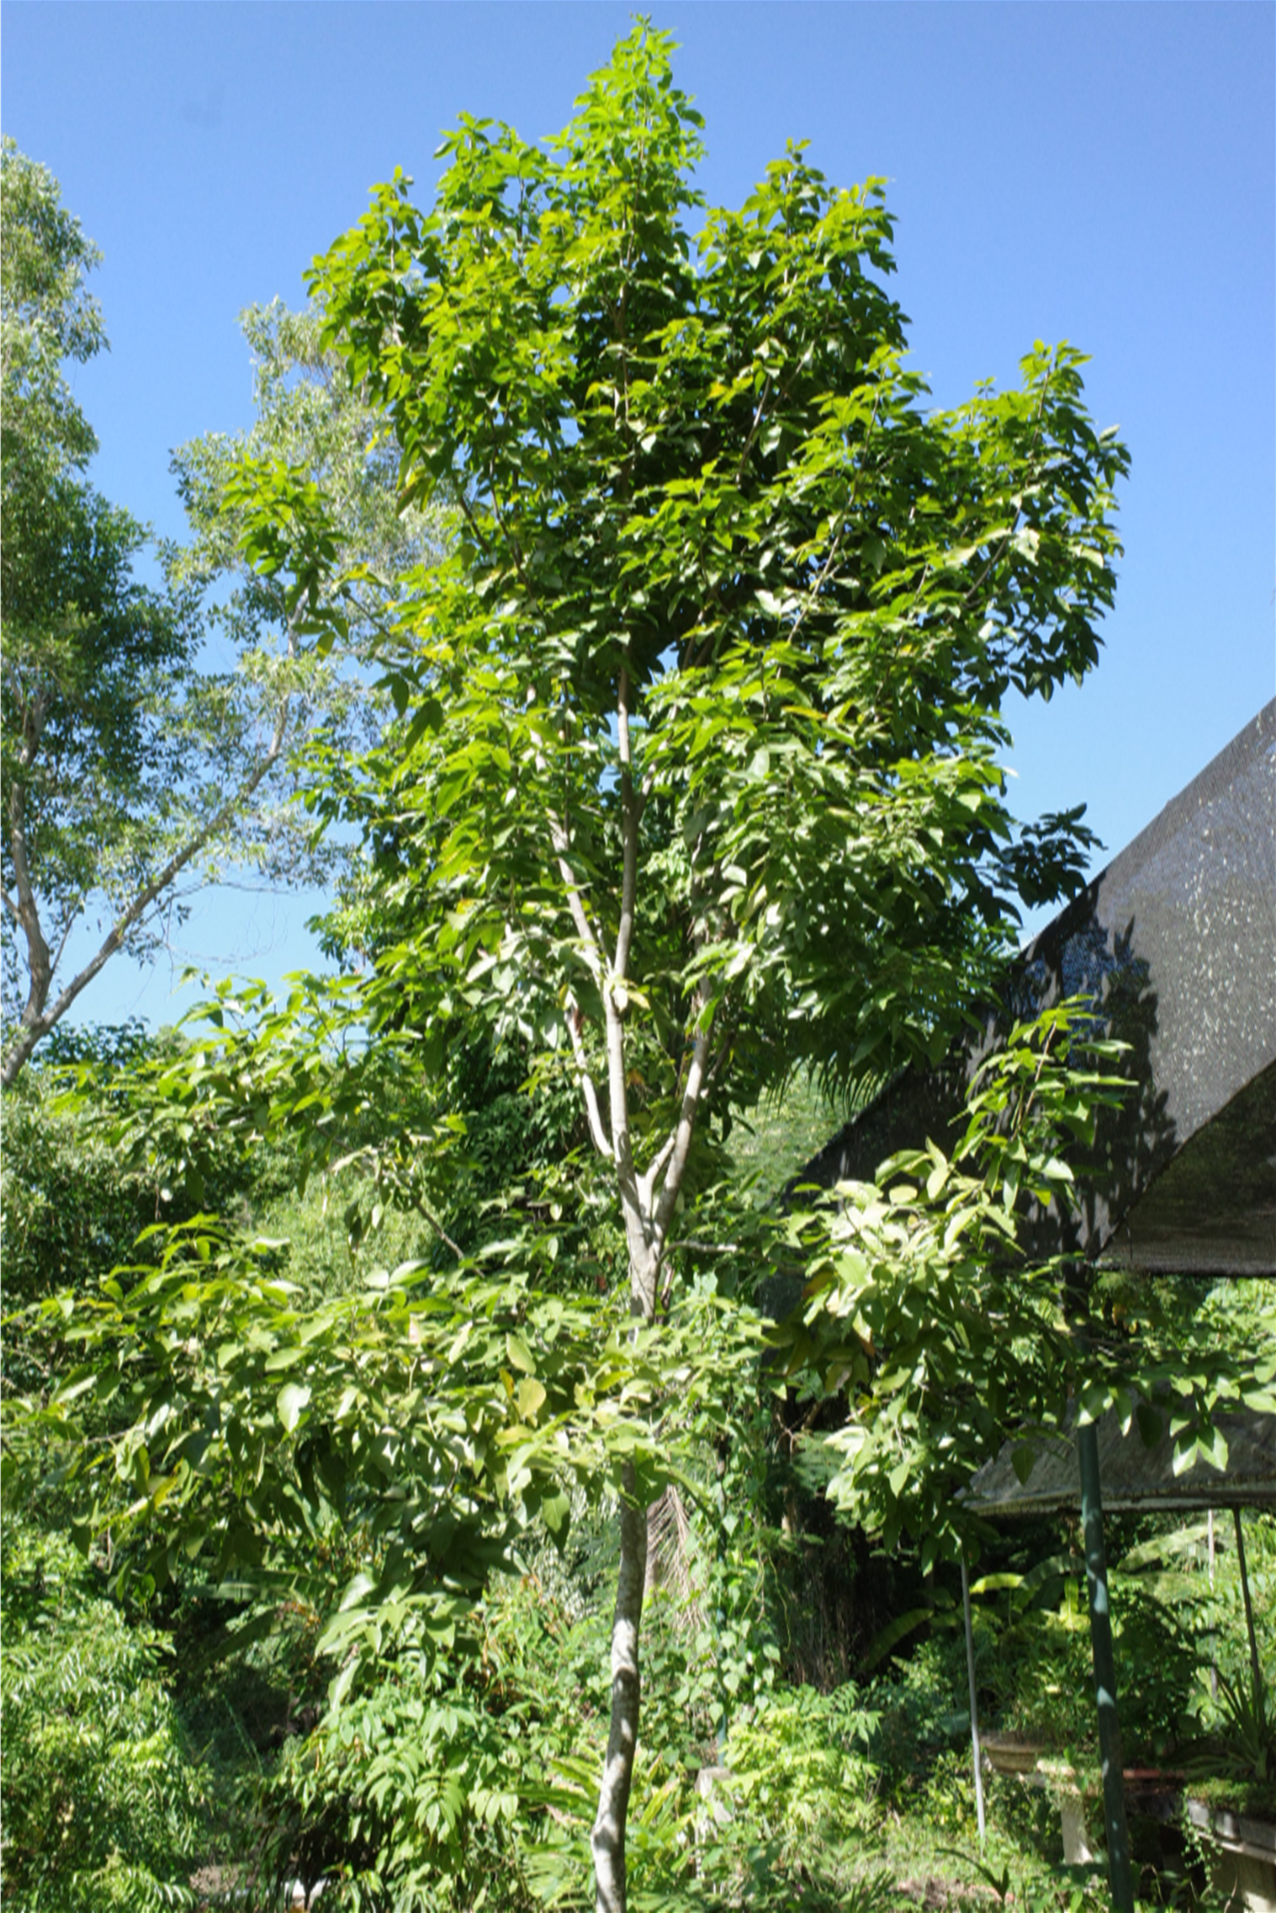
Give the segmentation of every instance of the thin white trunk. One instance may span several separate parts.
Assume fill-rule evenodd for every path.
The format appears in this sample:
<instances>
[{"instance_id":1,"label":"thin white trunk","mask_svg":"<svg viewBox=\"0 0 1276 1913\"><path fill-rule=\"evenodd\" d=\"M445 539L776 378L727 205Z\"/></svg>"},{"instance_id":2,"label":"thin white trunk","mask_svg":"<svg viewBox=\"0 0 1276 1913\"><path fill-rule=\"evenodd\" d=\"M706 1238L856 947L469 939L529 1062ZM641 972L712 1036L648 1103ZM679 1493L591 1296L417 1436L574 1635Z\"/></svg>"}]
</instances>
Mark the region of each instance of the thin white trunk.
<instances>
[{"instance_id":1,"label":"thin white trunk","mask_svg":"<svg viewBox=\"0 0 1276 1913\"><path fill-rule=\"evenodd\" d=\"M610 966L571 870L566 823L550 826L568 903L584 955L599 986L603 1004L607 1061L608 1123L587 1065L583 1041L571 1007L568 1022L595 1146L612 1159L627 1239L631 1309L636 1320L650 1323L655 1316L661 1263L688 1157L699 1100L705 1082L712 1021L699 990L693 1002L696 1024L678 1116L672 1132L642 1174L635 1163L629 1124L625 1023L631 955L637 910L639 827L645 795L635 790L630 735L630 680L626 659L619 677L617 718L621 793L622 879L616 945ZM638 1502L633 1462L625 1464L620 1519L620 1559L611 1640L611 1707L608 1742L591 1842L595 1875L595 1913L627 1913L625 1834L640 1722L639 1644L648 1548L648 1507Z\"/></svg>"},{"instance_id":2,"label":"thin white trunk","mask_svg":"<svg viewBox=\"0 0 1276 1913\"><path fill-rule=\"evenodd\" d=\"M626 1835L627 1815L638 1738L641 1690L639 1644L647 1555L647 1510L636 1501L633 1465L626 1463L620 1523L620 1560L611 1639L611 1710L609 1736L591 1842L595 1877L595 1913L627 1913Z\"/></svg>"}]
</instances>

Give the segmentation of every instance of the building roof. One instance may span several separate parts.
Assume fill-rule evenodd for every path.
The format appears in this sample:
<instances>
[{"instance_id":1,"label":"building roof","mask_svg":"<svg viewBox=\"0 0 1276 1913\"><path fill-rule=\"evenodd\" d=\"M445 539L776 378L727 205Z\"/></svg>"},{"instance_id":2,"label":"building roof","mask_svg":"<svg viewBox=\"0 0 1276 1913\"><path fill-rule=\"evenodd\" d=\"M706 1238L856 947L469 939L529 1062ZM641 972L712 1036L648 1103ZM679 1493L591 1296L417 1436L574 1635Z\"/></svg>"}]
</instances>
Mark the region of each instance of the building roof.
<instances>
[{"instance_id":1,"label":"building roof","mask_svg":"<svg viewBox=\"0 0 1276 1913\"><path fill-rule=\"evenodd\" d=\"M1162 1432L1151 1446L1146 1446L1135 1419L1124 1433L1116 1410L1101 1417L1097 1429L1104 1512L1156 1509L1178 1511L1233 1507L1276 1506L1276 1416L1240 1409L1218 1415L1215 1422L1227 1441L1227 1462L1221 1470L1198 1454L1189 1467L1176 1474L1173 1468L1173 1444L1167 1418L1161 1416ZM975 1474L961 1495L963 1502L988 1518L1022 1517L1074 1510L1080 1505L1079 1461L1075 1440L1057 1434L1006 1443L996 1458ZM1016 1449L1031 1452L1032 1469L1022 1482L1013 1462Z\"/></svg>"},{"instance_id":2,"label":"building roof","mask_svg":"<svg viewBox=\"0 0 1276 1913\"><path fill-rule=\"evenodd\" d=\"M1006 1003L990 1014L982 1036L934 1072L910 1071L840 1132L797 1179L831 1186L841 1179L871 1180L879 1163L899 1149L945 1140L961 1106L966 1082L1000 1029L1066 996L1087 992L1100 1009L1106 1032L1130 1045L1122 1069L1138 1086L1119 1111L1105 1113L1091 1161L1078 1177L1079 1213L1043 1213L1031 1227L1032 1247L1042 1253L1078 1254L1149 1271L1219 1276L1276 1276L1276 706L1275 699L1024 950Z\"/></svg>"}]
</instances>

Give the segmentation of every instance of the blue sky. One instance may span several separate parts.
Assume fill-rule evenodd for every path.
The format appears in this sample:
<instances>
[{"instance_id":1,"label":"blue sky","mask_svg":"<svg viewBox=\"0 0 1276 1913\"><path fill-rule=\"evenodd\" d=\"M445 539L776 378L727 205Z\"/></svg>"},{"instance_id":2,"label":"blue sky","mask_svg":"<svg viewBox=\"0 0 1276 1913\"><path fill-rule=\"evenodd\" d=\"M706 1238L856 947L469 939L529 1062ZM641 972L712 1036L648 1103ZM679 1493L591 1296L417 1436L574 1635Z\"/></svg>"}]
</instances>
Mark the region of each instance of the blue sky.
<instances>
[{"instance_id":1,"label":"blue sky","mask_svg":"<svg viewBox=\"0 0 1276 1913\"><path fill-rule=\"evenodd\" d=\"M1024 817L1079 802L1114 853L1273 695L1276 382L1275 298L1276 9L1267 4L925 3L702 3L650 7L681 44L676 76L705 114L708 155L698 182L711 199L738 204L788 138L808 138L813 161L839 184L885 174L897 223L897 295L910 318L914 364L930 376L937 403L959 403L986 376L1007 384L1033 339L1068 339L1093 356L1086 387L1098 423L1119 425L1134 457L1120 512L1126 551L1102 664L1085 686L1015 715L1013 805ZM60 178L65 201L106 255L94 281L113 349L76 373L76 389L102 443L93 474L102 491L169 536L183 531L168 469L171 448L195 434L249 423L252 376L235 315L251 301L302 301L305 266L363 211L371 186L402 165L428 200L439 136L461 110L510 120L529 138L560 129L584 78L629 26L630 9L610 4L314 4L5 0L2 128ZM206 900L181 935L182 951L211 966L275 978L312 954L301 926L314 900L248 898L232 892ZM173 1016L171 966L140 973L117 958L80 1001L87 1020Z\"/></svg>"}]
</instances>

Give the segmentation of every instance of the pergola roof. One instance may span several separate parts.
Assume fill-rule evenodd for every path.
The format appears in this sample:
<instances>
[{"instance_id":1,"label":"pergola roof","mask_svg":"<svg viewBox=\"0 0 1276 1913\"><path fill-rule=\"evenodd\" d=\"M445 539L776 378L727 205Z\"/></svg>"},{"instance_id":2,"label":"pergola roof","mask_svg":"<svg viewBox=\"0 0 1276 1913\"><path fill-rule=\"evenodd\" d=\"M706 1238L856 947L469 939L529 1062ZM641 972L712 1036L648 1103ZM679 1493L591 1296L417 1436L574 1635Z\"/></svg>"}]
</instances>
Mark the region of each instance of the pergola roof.
<instances>
[{"instance_id":1,"label":"pergola roof","mask_svg":"<svg viewBox=\"0 0 1276 1913\"><path fill-rule=\"evenodd\" d=\"M1143 1270L1208 1276L1276 1276L1276 706L1274 699L1024 951L1006 1002L988 1015L980 1039L953 1053L939 1072L908 1072L824 1149L798 1181L870 1180L883 1160L900 1149L948 1139L970 1077L1003 1030L1066 996L1085 994L1095 1004L1107 1032L1128 1044L1122 1071L1137 1087L1102 1119L1090 1162L1077 1168L1078 1211L1043 1210L1026 1229L1032 1251L1113 1261ZM1148 1449L1135 1422L1124 1436L1115 1413L1070 1440L1038 1436L1027 1482L1018 1481L1010 1442L967 1489L968 1500L985 1515L1025 1515L1081 1506L1085 1542L1113 1905L1133 1907L1102 1531L1102 1509L1233 1507L1256 1697L1259 1675L1239 1508L1257 1503L1276 1506L1276 1417L1239 1413L1217 1416L1229 1446L1223 1473L1199 1460L1175 1477L1168 1426ZM976 1685L967 1586L962 1569L976 1789L982 1837Z\"/></svg>"},{"instance_id":2,"label":"pergola roof","mask_svg":"<svg viewBox=\"0 0 1276 1913\"><path fill-rule=\"evenodd\" d=\"M1276 1416L1240 1409L1216 1417L1228 1445L1228 1461L1223 1473L1195 1454L1191 1466L1176 1475L1173 1470L1173 1446L1167 1418L1163 1417L1161 1436L1151 1447L1145 1445L1135 1420L1123 1434L1120 1417L1112 1410L1098 1421L1097 1433L1104 1511L1195 1510L1261 1506L1276 1507ZM1080 1499L1079 1464L1075 1439L1049 1435L1032 1438L1033 1464L1026 1481L1020 1481L1012 1460L1016 1442L1007 1442L997 1457L973 1476L961 1499L982 1515L998 1519L1077 1510Z\"/></svg>"},{"instance_id":3,"label":"pergola roof","mask_svg":"<svg viewBox=\"0 0 1276 1913\"><path fill-rule=\"evenodd\" d=\"M1276 1276L1276 704L1274 699L1023 952L1009 1002L990 1017L983 1037L936 1072L909 1072L834 1138L797 1180L825 1184L872 1177L879 1163L899 1149L946 1138L976 1063L1009 1020L1084 990L1099 1004L1107 1033L1130 1044L1122 1069L1138 1086L1102 1123L1094 1160L1080 1179L1081 1214L1038 1217L1033 1246L1042 1252L1080 1254L1150 1271L1243 1276Z\"/></svg>"}]
</instances>

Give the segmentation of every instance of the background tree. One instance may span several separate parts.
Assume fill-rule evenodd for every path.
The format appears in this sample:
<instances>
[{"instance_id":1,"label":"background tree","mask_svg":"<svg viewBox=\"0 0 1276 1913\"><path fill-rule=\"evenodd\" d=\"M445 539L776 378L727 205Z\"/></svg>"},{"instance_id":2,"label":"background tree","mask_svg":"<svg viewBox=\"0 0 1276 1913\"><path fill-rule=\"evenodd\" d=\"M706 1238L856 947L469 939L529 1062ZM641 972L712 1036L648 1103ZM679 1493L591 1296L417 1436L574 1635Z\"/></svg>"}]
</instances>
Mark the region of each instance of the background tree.
<instances>
[{"instance_id":1,"label":"background tree","mask_svg":"<svg viewBox=\"0 0 1276 1913\"><path fill-rule=\"evenodd\" d=\"M245 472L270 472L278 482L302 474L321 494L334 548L324 567L328 581L340 579L340 592L322 623L320 653L343 663L366 655L385 626L388 583L405 570L434 561L446 541L452 509L446 497L423 513L397 497L398 449L363 392L348 381L338 356L322 338L323 315L316 306L293 312L276 299L271 305L246 307L239 320L253 362L255 421L248 430L232 434L210 432L176 449L172 465L191 531L191 540L172 560L176 577L217 590L207 606L206 621L229 657L246 661L262 654L296 614L289 592L289 548L275 513L267 546L253 545L252 523L261 523L260 499L245 483ZM317 660L297 701L297 724L313 745L321 734L326 761L337 762L343 750L377 735L386 711L355 674L319 670ZM266 562L250 563L245 544Z\"/></svg>"},{"instance_id":2,"label":"background tree","mask_svg":"<svg viewBox=\"0 0 1276 1913\"><path fill-rule=\"evenodd\" d=\"M23 156L8 136L2 142L3 217L4 221L3 306L0 316L0 369L6 399L1 432L13 474L34 489L40 477L55 478L67 465L80 469L96 449L96 438L74 399L62 369L65 360L83 363L105 344L100 308L84 287L84 274L100 261L100 253L61 203L58 185L46 169Z\"/></svg>"},{"instance_id":3,"label":"background tree","mask_svg":"<svg viewBox=\"0 0 1276 1913\"><path fill-rule=\"evenodd\" d=\"M670 1232L710 1125L809 1058L841 1080L940 1051L1006 945L1018 870L1057 895L1078 861L1061 822L1046 867L1015 844L1001 798L999 705L1009 689L1044 694L1097 659L1096 621L1113 596L1112 489L1126 454L1084 415L1077 353L1034 346L1019 390L928 412L923 381L904 367L904 318L884 290L892 228L879 184L838 192L792 147L738 213L714 209L698 238L687 229L700 120L672 82L668 39L642 26L591 82L566 133L542 149L491 123L462 119L432 213L418 213L399 174L319 266L314 283L352 377L381 404L403 454L403 495L423 504L454 488L464 524L454 554L434 571L407 575L394 636L382 649L389 689L410 720L382 789L403 862L391 900L411 899L412 922L382 958L366 999L372 1022L392 1023L405 999L437 1060L457 1013L536 1045L539 1073L574 1076L626 1235L634 1316L651 1323L665 1307ZM627 1475L612 1643L612 1725L592 1842L599 1913L625 1905L625 1822L639 1719L638 1645L647 1534L643 1483Z\"/></svg>"},{"instance_id":4,"label":"background tree","mask_svg":"<svg viewBox=\"0 0 1276 1913\"><path fill-rule=\"evenodd\" d=\"M302 737L322 729L333 745L347 735L362 696L347 664L375 618L379 573L425 560L442 525L395 509L392 454L378 440L376 423L318 341L318 316L252 308L243 323L255 360L257 421L246 434L208 436L179 449L174 466L193 532L190 547L157 552L165 583L147 587L135 575L150 540L136 520L102 499L83 474L96 442L64 379L62 361L87 359L105 343L100 314L83 281L99 256L61 203L56 180L6 142L3 157L3 601L5 998L16 1026L5 1047L5 1086L102 967L122 948L137 958L153 954L188 892L236 865L271 883L316 878L329 867L292 804L292 754ZM258 493L270 492L273 528L261 570L248 571L236 544L245 523L234 474L255 463ZM59 971L69 941L96 913L100 944L69 978ZM321 578L342 578L331 608Z\"/></svg>"},{"instance_id":5,"label":"background tree","mask_svg":"<svg viewBox=\"0 0 1276 1913\"><path fill-rule=\"evenodd\" d=\"M0 202L4 239L0 287L0 358L4 418L0 441L5 532L0 583L3 618L3 876L6 995L22 1005L23 1029L4 1055L5 1084L63 1009L48 1013L54 971L88 893L136 876L137 847L131 816L172 782L180 743L153 736L146 709L169 675L188 669L199 639L188 597L153 592L135 583L132 564L146 541L142 527L101 498L82 476L97 443L63 376L63 360L85 361L105 344L100 313L83 282L99 255L61 202L56 181L6 139L0 159Z\"/></svg>"}]
</instances>

